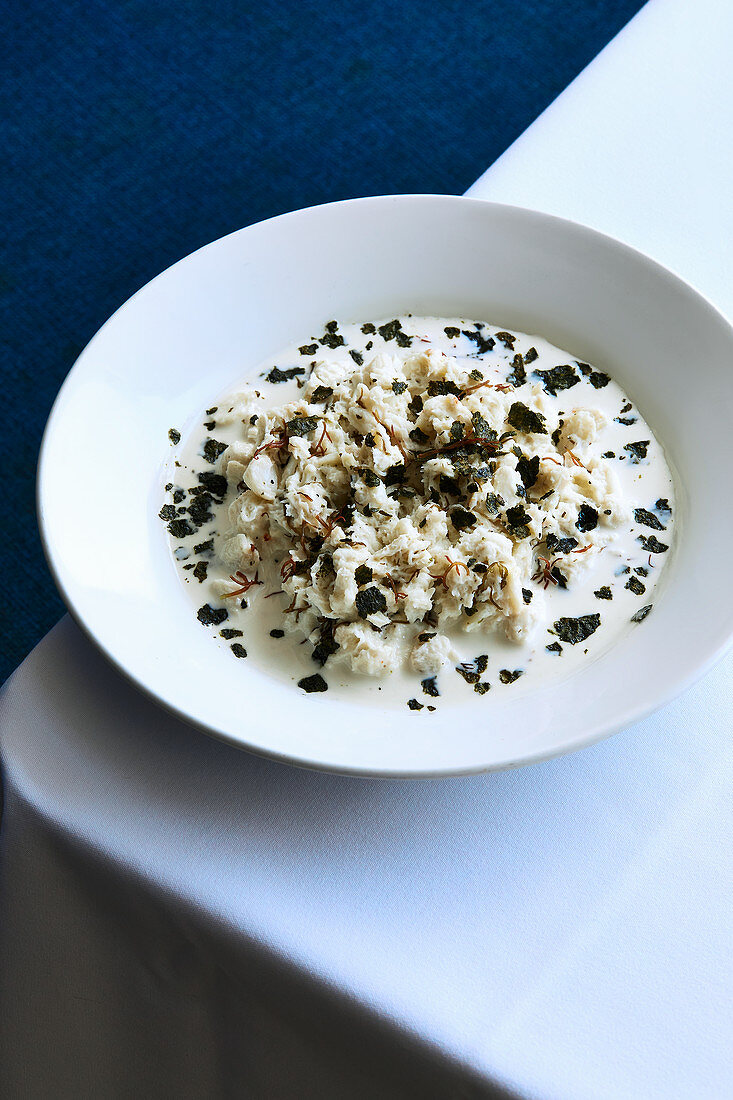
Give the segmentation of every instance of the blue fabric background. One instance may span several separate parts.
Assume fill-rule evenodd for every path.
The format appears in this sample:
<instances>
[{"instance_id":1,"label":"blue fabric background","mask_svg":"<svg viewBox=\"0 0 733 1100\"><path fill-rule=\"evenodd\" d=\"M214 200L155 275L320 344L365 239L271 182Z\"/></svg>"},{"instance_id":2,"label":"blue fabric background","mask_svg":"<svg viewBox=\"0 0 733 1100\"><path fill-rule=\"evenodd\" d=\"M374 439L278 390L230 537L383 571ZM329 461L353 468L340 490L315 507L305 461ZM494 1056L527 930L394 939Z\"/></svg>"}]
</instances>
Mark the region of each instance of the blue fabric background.
<instances>
[{"instance_id":1,"label":"blue fabric background","mask_svg":"<svg viewBox=\"0 0 733 1100\"><path fill-rule=\"evenodd\" d=\"M42 558L34 510L35 467L41 432L57 389L79 353L105 319L132 293L165 267L206 242L254 221L304 205L368 194L415 191L461 193L516 138L640 7L641 0L453 0L430 4L417 0L348 2L213 0L66 0L30 0L2 9L7 54L0 92L0 189L4 202L0 283L5 465L3 480L3 585L0 679L5 677L64 610Z\"/></svg>"}]
</instances>

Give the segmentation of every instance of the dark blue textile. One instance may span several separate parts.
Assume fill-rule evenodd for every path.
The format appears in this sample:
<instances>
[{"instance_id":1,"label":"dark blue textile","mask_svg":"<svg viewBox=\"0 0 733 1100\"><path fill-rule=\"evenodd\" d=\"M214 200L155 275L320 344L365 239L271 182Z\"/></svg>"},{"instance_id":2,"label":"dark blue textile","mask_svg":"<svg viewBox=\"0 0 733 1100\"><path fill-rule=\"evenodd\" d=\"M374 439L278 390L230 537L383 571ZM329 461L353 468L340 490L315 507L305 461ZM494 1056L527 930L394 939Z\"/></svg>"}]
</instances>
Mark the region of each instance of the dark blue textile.
<instances>
[{"instance_id":1,"label":"dark blue textile","mask_svg":"<svg viewBox=\"0 0 733 1100\"><path fill-rule=\"evenodd\" d=\"M6 52L0 94L0 192L4 201L0 284L3 387L3 603L0 639L2 680L63 611L42 557L34 512L35 464L41 432L55 393L78 353L110 313L155 274L200 245L248 223L300 206L348 197L389 192L463 192L642 6L641 0L420 0L343 2L216 0L28 0L2 6Z\"/></svg>"}]
</instances>

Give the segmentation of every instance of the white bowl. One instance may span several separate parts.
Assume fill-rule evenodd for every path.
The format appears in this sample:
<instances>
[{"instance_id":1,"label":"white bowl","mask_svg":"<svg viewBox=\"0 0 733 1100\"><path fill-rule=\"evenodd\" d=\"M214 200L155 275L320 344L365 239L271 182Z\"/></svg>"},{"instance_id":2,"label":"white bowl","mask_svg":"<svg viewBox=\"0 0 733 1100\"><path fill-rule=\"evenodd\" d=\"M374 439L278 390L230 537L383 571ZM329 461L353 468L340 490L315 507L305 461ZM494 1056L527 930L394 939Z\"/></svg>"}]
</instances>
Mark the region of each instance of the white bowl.
<instances>
[{"instance_id":1,"label":"white bowl","mask_svg":"<svg viewBox=\"0 0 733 1100\"><path fill-rule=\"evenodd\" d=\"M378 776L435 776L511 767L579 748L634 722L681 691L723 654L733 631L733 594L728 579L728 553L733 541L733 511L727 506L733 418L733 328L704 298L658 264L622 244L582 226L528 210L461 198L417 195L365 199L302 210L236 232L183 259L139 291L106 323L74 365L52 410L41 450L38 490L40 524L48 560L62 594L75 618L120 671L160 703L205 730L255 752L298 764L345 773ZM664 447L675 476L677 507L675 542L652 616L608 653L564 681L514 697L487 697L470 706L421 714L300 693L248 662L229 661L198 623L170 561L165 528L157 516L169 426L183 426L266 355L337 317L343 321L408 313L477 317L526 332L535 332L610 373L639 408Z\"/></svg>"}]
</instances>

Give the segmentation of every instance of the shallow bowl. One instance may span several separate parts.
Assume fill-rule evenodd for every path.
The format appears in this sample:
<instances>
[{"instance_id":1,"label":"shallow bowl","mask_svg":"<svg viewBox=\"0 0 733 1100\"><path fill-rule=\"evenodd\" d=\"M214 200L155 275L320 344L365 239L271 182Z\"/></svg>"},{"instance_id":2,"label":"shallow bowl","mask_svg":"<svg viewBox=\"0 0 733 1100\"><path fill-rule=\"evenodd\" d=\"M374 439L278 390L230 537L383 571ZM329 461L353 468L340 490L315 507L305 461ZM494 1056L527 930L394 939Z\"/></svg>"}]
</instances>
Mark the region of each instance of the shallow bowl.
<instances>
[{"instance_id":1,"label":"shallow bowl","mask_svg":"<svg viewBox=\"0 0 733 1100\"><path fill-rule=\"evenodd\" d=\"M727 507L733 413L733 328L702 296L651 259L591 229L537 212L465 198L417 195L363 199L306 209L251 226L206 246L165 271L124 304L94 337L66 379L52 411L41 450L38 481L39 519L47 557L60 591L77 621L121 672L158 702L204 730L252 751L308 767L372 776L438 776L513 767L579 748L637 721L681 691L722 655L733 633L733 595L727 582L728 548L733 541L733 511ZM552 686L441 709L431 716L388 706L363 708L355 701L307 696L250 663L230 661L200 627L171 563L165 528L158 518L169 426L189 426L212 399L281 347L337 317L343 322L408 313L474 317L543 337L611 374L638 407L665 449L676 482L676 538L653 613L618 645L577 673Z\"/></svg>"}]
</instances>

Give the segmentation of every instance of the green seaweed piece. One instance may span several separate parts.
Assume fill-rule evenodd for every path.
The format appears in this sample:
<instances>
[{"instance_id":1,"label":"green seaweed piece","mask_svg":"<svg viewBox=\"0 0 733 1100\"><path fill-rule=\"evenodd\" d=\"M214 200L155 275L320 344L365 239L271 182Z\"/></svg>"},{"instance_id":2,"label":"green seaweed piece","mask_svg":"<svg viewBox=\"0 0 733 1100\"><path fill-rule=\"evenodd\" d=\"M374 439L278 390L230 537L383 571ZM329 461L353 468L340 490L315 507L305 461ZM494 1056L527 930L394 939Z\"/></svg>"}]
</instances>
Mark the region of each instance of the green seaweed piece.
<instances>
[{"instance_id":1,"label":"green seaweed piece","mask_svg":"<svg viewBox=\"0 0 733 1100\"><path fill-rule=\"evenodd\" d=\"M328 690L328 686L325 680L318 672L310 676L305 677L298 681L298 686L307 693L324 692Z\"/></svg>"},{"instance_id":2,"label":"green seaweed piece","mask_svg":"<svg viewBox=\"0 0 733 1100\"><path fill-rule=\"evenodd\" d=\"M404 464L399 463L393 465L388 468L384 476L384 482L387 487L401 483L405 480L406 472L406 468Z\"/></svg>"},{"instance_id":3,"label":"green seaweed piece","mask_svg":"<svg viewBox=\"0 0 733 1100\"><path fill-rule=\"evenodd\" d=\"M225 476L216 473L205 471L197 474L197 476L200 486L190 492L200 492L202 489L210 493L214 496L224 497L227 490L227 482Z\"/></svg>"},{"instance_id":4,"label":"green seaweed piece","mask_svg":"<svg viewBox=\"0 0 733 1100\"><path fill-rule=\"evenodd\" d=\"M647 451L650 441L648 440L625 444L624 448L629 454L633 463L637 463L646 458L647 456Z\"/></svg>"},{"instance_id":5,"label":"green seaweed piece","mask_svg":"<svg viewBox=\"0 0 733 1100\"><path fill-rule=\"evenodd\" d=\"M536 483L539 473L540 463L540 459L537 454L530 459L523 455L518 461L517 465L517 469L523 485L525 489L529 490Z\"/></svg>"},{"instance_id":6,"label":"green seaweed piece","mask_svg":"<svg viewBox=\"0 0 733 1100\"><path fill-rule=\"evenodd\" d=\"M376 586L371 587L357 592L355 602L358 613L360 617L365 619L371 615L386 611L387 603L385 596Z\"/></svg>"},{"instance_id":7,"label":"green seaweed piece","mask_svg":"<svg viewBox=\"0 0 733 1100\"><path fill-rule=\"evenodd\" d=\"M599 515L597 510L586 503L582 503L578 511L578 517L575 525L578 530L585 533L597 528Z\"/></svg>"},{"instance_id":8,"label":"green seaweed piece","mask_svg":"<svg viewBox=\"0 0 733 1100\"><path fill-rule=\"evenodd\" d=\"M665 530L667 529L653 513L643 508L636 508L634 511L634 516L637 523L647 526L655 530Z\"/></svg>"},{"instance_id":9,"label":"green seaweed piece","mask_svg":"<svg viewBox=\"0 0 733 1100\"><path fill-rule=\"evenodd\" d=\"M449 514L450 521L456 530L460 531L468 528L474 525L477 521L476 515L472 512L458 505L452 508Z\"/></svg>"},{"instance_id":10,"label":"green seaweed piece","mask_svg":"<svg viewBox=\"0 0 733 1100\"><path fill-rule=\"evenodd\" d=\"M210 506L213 502L213 498L209 492L202 492L194 497L187 509L191 521L196 527L200 527L214 519Z\"/></svg>"},{"instance_id":11,"label":"green seaweed piece","mask_svg":"<svg viewBox=\"0 0 733 1100\"><path fill-rule=\"evenodd\" d=\"M463 330L463 335L469 340L473 342L476 346L478 354L484 354L492 349L495 345L495 340L491 337L485 337L477 330Z\"/></svg>"},{"instance_id":12,"label":"green seaweed piece","mask_svg":"<svg viewBox=\"0 0 733 1100\"><path fill-rule=\"evenodd\" d=\"M625 588L637 595L643 595L646 591L646 586L636 576L632 575L626 583Z\"/></svg>"},{"instance_id":13,"label":"green seaweed piece","mask_svg":"<svg viewBox=\"0 0 733 1100\"><path fill-rule=\"evenodd\" d=\"M517 430L529 434L547 434L545 417L540 413L533 410L521 402L515 402L511 405L506 421Z\"/></svg>"},{"instance_id":14,"label":"green seaweed piece","mask_svg":"<svg viewBox=\"0 0 733 1100\"><path fill-rule=\"evenodd\" d=\"M320 339L319 343L332 349L345 345L345 341L342 335L331 331L325 333Z\"/></svg>"},{"instance_id":15,"label":"green seaweed piece","mask_svg":"<svg viewBox=\"0 0 733 1100\"><path fill-rule=\"evenodd\" d=\"M368 468L360 468L356 471L368 487L378 487L381 483L381 479L374 471Z\"/></svg>"},{"instance_id":16,"label":"green seaweed piece","mask_svg":"<svg viewBox=\"0 0 733 1100\"><path fill-rule=\"evenodd\" d=\"M545 541L547 549L558 555L563 555L569 553L578 546L578 542L574 537L559 538L554 534L550 533L546 537Z\"/></svg>"},{"instance_id":17,"label":"green seaweed piece","mask_svg":"<svg viewBox=\"0 0 733 1100\"><path fill-rule=\"evenodd\" d=\"M654 535L648 536L641 535L636 538L642 545L646 552L656 554L665 552L669 549L668 545L661 542Z\"/></svg>"},{"instance_id":18,"label":"green seaweed piece","mask_svg":"<svg viewBox=\"0 0 733 1100\"><path fill-rule=\"evenodd\" d=\"M214 625L218 625L223 622L228 618L228 611L224 608L217 609L213 608L207 603L197 610L197 617L200 623L205 626Z\"/></svg>"},{"instance_id":19,"label":"green seaweed piece","mask_svg":"<svg viewBox=\"0 0 733 1100\"><path fill-rule=\"evenodd\" d=\"M387 342L395 339L402 328L401 323L398 319L395 319L379 326L378 331L380 335Z\"/></svg>"},{"instance_id":20,"label":"green seaweed piece","mask_svg":"<svg viewBox=\"0 0 733 1100\"><path fill-rule=\"evenodd\" d=\"M526 383L527 377L525 366L525 360L521 354L518 353L514 355L512 363L512 370L507 377L507 382L516 388L520 387Z\"/></svg>"},{"instance_id":21,"label":"green seaweed piece","mask_svg":"<svg viewBox=\"0 0 733 1100\"><path fill-rule=\"evenodd\" d=\"M506 523L511 535L516 538L526 538L529 534L529 529L527 525L531 522L531 516L526 512L521 504L517 504L506 511L505 515Z\"/></svg>"},{"instance_id":22,"label":"green seaweed piece","mask_svg":"<svg viewBox=\"0 0 733 1100\"><path fill-rule=\"evenodd\" d=\"M427 392L429 397L448 395L462 396L462 391L458 387L454 381L443 379L441 380L431 380L428 384Z\"/></svg>"},{"instance_id":23,"label":"green seaweed piece","mask_svg":"<svg viewBox=\"0 0 733 1100\"><path fill-rule=\"evenodd\" d=\"M205 460L212 464L216 462L219 457L227 448L228 444L216 440L212 438L207 438L204 443L202 449Z\"/></svg>"},{"instance_id":24,"label":"green seaweed piece","mask_svg":"<svg viewBox=\"0 0 733 1100\"><path fill-rule=\"evenodd\" d=\"M547 370L535 370L533 373L542 380L545 391L553 396L557 396L557 392L569 389L578 384L581 380L574 369L570 364L562 364Z\"/></svg>"},{"instance_id":25,"label":"green seaweed piece","mask_svg":"<svg viewBox=\"0 0 733 1100\"><path fill-rule=\"evenodd\" d=\"M320 625L319 639L314 648L311 656L314 662L320 666L323 667L327 661L341 646L335 641L334 634L337 624L337 620L331 619L324 619Z\"/></svg>"},{"instance_id":26,"label":"green seaweed piece","mask_svg":"<svg viewBox=\"0 0 733 1100\"><path fill-rule=\"evenodd\" d=\"M175 519L168 522L168 530L173 537L181 539L193 534L196 530L184 519Z\"/></svg>"},{"instance_id":27,"label":"green seaweed piece","mask_svg":"<svg viewBox=\"0 0 733 1100\"><path fill-rule=\"evenodd\" d=\"M446 494L456 496L460 495L460 487L457 479L449 476L441 474L439 477L439 487L440 491Z\"/></svg>"},{"instance_id":28,"label":"green seaweed piece","mask_svg":"<svg viewBox=\"0 0 733 1100\"><path fill-rule=\"evenodd\" d=\"M574 645L586 640L599 628L601 621L600 613L595 613L573 618L563 617L553 623L553 629L561 641Z\"/></svg>"},{"instance_id":29,"label":"green seaweed piece","mask_svg":"<svg viewBox=\"0 0 733 1100\"><path fill-rule=\"evenodd\" d=\"M319 417L296 417L287 422L286 428L288 436L302 437L316 430L320 422Z\"/></svg>"},{"instance_id":30,"label":"green seaweed piece","mask_svg":"<svg viewBox=\"0 0 733 1100\"><path fill-rule=\"evenodd\" d=\"M476 411L472 415L471 422L473 430L475 436L494 442L497 438L497 433L487 422L480 412Z\"/></svg>"},{"instance_id":31,"label":"green seaweed piece","mask_svg":"<svg viewBox=\"0 0 733 1100\"><path fill-rule=\"evenodd\" d=\"M283 383L305 373L305 368L301 367L295 367L283 370L276 366L266 375L266 380L273 384Z\"/></svg>"}]
</instances>

